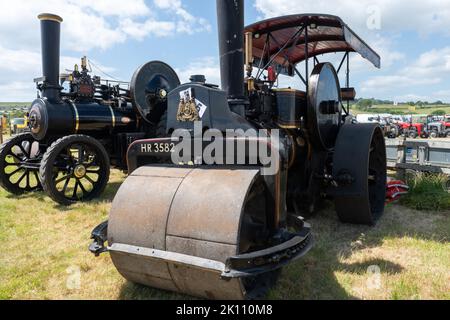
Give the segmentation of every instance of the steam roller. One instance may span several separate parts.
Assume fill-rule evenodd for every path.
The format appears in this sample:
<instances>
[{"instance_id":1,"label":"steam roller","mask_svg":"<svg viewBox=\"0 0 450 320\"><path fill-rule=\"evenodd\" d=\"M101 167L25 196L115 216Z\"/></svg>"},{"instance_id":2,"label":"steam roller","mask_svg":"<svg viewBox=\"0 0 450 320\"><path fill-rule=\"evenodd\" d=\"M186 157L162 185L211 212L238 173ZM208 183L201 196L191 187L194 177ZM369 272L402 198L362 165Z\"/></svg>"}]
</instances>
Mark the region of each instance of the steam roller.
<instances>
[{"instance_id":1,"label":"steam roller","mask_svg":"<svg viewBox=\"0 0 450 320\"><path fill-rule=\"evenodd\" d=\"M96 255L108 252L119 273L127 280L155 288L208 299L262 299L279 278L281 268L303 257L313 246L311 227L304 219L314 213L325 198L334 200L338 218L345 223L374 225L383 214L386 188L386 150L382 130L377 124L356 124L351 118L347 102L355 98L355 90L349 87L348 71L346 88L341 88L338 74L351 52L359 53L376 67L380 67L380 57L338 17L320 14L294 15L262 21L244 28L244 0L217 0L221 79L221 87L207 83L203 75L193 75L188 83L171 85L158 125L160 134L155 138L133 141L127 152L128 177L122 185L114 199L108 220L93 229L90 251ZM277 86L281 74L289 76L298 75L305 85L305 91ZM323 53L345 53L337 71L331 63L317 61ZM171 78L153 68L142 70L144 79L154 79L154 84L163 83L157 77ZM153 117L152 99L142 99L139 106ZM299 63L315 59L311 74L307 62L303 77L297 69Z\"/></svg>"}]
</instances>

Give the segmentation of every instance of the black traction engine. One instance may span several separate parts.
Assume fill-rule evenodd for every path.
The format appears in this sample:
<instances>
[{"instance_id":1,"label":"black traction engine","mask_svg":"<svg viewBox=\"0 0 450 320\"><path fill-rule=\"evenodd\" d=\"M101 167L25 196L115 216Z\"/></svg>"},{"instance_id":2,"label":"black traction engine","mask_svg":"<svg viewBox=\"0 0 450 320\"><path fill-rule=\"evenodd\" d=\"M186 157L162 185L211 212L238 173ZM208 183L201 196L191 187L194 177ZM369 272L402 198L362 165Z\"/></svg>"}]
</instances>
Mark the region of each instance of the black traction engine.
<instances>
[{"instance_id":1,"label":"black traction engine","mask_svg":"<svg viewBox=\"0 0 450 320\"><path fill-rule=\"evenodd\" d=\"M127 170L126 153L129 145L135 140L158 136L159 123L167 107L167 93L176 87L180 82L175 72L163 62L155 61L145 64L136 71L131 82L127 83L110 80L103 80L97 76L91 76L86 56L82 58L80 68L77 64L70 74L60 75L60 25L63 19L53 14L41 14L42 61L43 77L35 79L39 93L28 113L30 132L15 136L0 148L0 185L13 194L20 194L37 190L43 188L53 200L65 205L84 200L90 200L98 197L105 187L109 179L110 165L123 170Z\"/></svg>"}]
</instances>

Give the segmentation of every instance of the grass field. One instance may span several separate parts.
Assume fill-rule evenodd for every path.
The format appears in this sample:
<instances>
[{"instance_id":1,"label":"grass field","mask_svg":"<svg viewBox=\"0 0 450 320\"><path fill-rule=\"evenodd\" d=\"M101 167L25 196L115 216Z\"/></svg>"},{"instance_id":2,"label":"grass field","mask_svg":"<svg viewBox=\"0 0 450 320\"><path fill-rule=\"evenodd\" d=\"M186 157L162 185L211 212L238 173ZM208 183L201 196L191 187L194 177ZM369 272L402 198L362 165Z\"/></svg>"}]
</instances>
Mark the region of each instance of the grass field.
<instances>
[{"instance_id":1,"label":"grass field","mask_svg":"<svg viewBox=\"0 0 450 320\"><path fill-rule=\"evenodd\" d=\"M420 172L415 173L411 172L407 175L407 179L410 189L407 195L401 198L400 203L411 208L419 210L428 209L441 211L444 210L450 210L450 195L448 190L450 181L448 176L443 174L432 174Z\"/></svg>"},{"instance_id":2,"label":"grass field","mask_svg":"<svg viewBox=\"0 0 450 320\"><path fill-rule=\"evenodd\" d=\"M425 114L429 115L438 110L442 110L446 112L446 114L450 114L450 105L430 105L422 107L416 107L415 110L409 110L410 107L406 105L392 106L394 105L375 105L367 111L360 110L354 107L351 107L351 112L356 115L359 114L365 114L369 113L380 114L386 113L403 114L407 115L412 114Z\"/></svg>"},{"instance_id":3,"label":"grass field","mask_svg":"<svg viewBox=\"0 0 450 320\"><path fill-rule=\"evenodd\" d=\"M29 107L31 104L31 102L0 102L0 107L26 107L24 106Z\"/></svg>"},{"instance_id":4,"label":"grass field","mask_svg":"<svg viewBox=\"0 0 450 320\"><path fill-rule=\"evenodd\" d=\"M421 212L394 205L388 207L386 214L375 228L340 224L330 207L311 219L316 242L311 252L300 261L284 269L277 286L267 296L274 299L450 299L450 245L449 240L450 212ZM42 193L29 194L17 198L0 189L0 291L0 299L173 299L181 296L129 283L120 276L113 266L108 254L95 258L87 250L91 230L107 218L111 200L124 177L122 173L113 170L112 179L102 199L88 204L78 204L70 208L58 206Z\"/></svg>"}]
</instances>

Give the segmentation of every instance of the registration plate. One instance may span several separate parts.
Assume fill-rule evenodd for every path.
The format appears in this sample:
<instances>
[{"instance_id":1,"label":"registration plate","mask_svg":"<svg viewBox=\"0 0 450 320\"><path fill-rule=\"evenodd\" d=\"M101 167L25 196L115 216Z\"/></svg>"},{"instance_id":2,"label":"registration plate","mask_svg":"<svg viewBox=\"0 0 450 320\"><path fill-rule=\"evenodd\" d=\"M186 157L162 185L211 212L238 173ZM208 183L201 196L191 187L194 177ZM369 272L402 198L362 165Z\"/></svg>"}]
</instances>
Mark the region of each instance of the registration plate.
<instances>
[{"instance_id":1,"label":"registration plate","mask_svg":"<svg viewBox=\"0 0 450 320\"><path fill-rule=\"evenodd\" d=\"M175 144L176 143L169 142L155 142L151 143L142 143L140 149L142 153L151 153L155 154L164 153L170 153L174 152Z\"/></svg>"}]
</instances>

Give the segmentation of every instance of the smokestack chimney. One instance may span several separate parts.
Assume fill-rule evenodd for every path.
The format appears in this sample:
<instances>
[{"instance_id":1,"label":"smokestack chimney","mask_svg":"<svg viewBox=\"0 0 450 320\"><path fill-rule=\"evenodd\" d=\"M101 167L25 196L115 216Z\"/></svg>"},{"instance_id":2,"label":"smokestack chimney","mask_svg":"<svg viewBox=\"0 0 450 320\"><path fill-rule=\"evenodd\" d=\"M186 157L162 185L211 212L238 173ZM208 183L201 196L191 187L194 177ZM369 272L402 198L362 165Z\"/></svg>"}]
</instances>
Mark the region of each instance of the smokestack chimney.
<instances>
[{"instance_id":1,"label":"smokestack chimney","mask_svg":"<svg viewBox=\"0 0 450 320\"><path fill-rule=\"evenodd\" d=\"M220 65L221 71L221 79L222 89L226 91L230 100L241 100L241 105L244 98L244 11L244 0L217 0L217 14L219 37Z\"/></svg>"},{"instance_id":2,"label":"smokestack chimney","mask_svg":"<svg viewBox=\"0 0 450 320\"><path fill-rule=\"evenodd\" d=\"M38 18L41 22L41 46L43 77L45 77L42 95L50 100L56 102L60 100L60 92L61 88L59 82L60 51L60 26L63 20L61 17L53 14L43 13L38 16Z\"/></svg>"}]
</instances>

